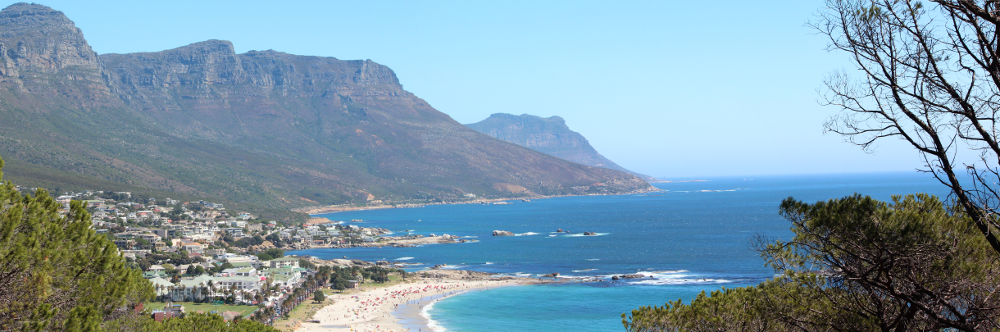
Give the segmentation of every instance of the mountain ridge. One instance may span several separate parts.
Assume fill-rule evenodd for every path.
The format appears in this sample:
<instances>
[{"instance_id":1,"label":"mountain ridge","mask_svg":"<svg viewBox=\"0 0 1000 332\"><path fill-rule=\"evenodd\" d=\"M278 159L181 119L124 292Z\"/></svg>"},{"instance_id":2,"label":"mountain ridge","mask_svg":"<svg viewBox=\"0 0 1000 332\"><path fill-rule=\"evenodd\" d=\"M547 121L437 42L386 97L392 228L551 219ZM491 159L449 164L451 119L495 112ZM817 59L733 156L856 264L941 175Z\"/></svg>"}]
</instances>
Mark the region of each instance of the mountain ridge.
<instances>
[{"instance_id":1,"label":"mountain ridge","mask_svg":"<svg viewBox=\"0 0 1000 332\"><path fill-rule=\"evenodd\" d=\"M514 197L540 195L616 193L654 190L649 184L629 174L571 163L483 135L462 125L403 88L392 69L369 60L341 60L331 57L301 56L268 50L236 54L231 41L209 40L158 52L97 55L87 44L82 31L60 12L42 5L19 3L0 10L0 114L6 121L0 124L0 156L19 160L5 175L25 185L45 180L24 169L29 166L61 178L77 176L82 182L119 183L129 186L215 197L262 206L286 208L339 204L363 204L379 201L445 201L461 199L467 194L490 197Z\"/></svg>"},{"instance_id":2,"label":"mountain ridge","mask_svg":"<svg viewBox=\"0 0 1000 332\"><path fill-rule=\"evenodd\" d=\"M656 181L653 177L641 174L625 169L597 152L583 135L571 130L561 116L553 116L546 118L527 114L517 115L505 113L496 113L479 122L465 125L481 133L563 159L589 166L606 168L629 173L649 182Z\"/></svg>"}]
</instances>

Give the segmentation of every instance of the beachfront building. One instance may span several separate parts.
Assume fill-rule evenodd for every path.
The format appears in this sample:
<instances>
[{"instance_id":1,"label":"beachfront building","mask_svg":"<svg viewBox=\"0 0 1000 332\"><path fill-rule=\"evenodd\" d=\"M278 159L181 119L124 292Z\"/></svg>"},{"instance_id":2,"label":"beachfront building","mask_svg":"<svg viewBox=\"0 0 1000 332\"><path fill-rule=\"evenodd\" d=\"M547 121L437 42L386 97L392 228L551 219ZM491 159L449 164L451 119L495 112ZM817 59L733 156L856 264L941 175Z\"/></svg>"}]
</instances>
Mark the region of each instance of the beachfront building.
<instances>
[{"instance_id":1,"label":"beachfront building","mask_svg":"<svg viewBox=\"0 0 1000 332\"><path fill-rule=\"evenodd\" d=\"M257 276L250 277L244 276L233 276L231 277L216 277L212 278L217 289L229 289L235 286L236 289L241 290L256 290L260 288L261 284L261 277Z\"/></svg>"},{"instance_id":2,"label":"beachfront building","mask_svg":"<svg viewBox=\"0 0 1000 332\"><path fill-rule=\"evenodd\" d=\"M191 279L181 279L179 283L175 284L169 293L172 301L189 301L202 300L209 295L208 284L209 286L209 281L214 281L212 277L204 276L199 276Z\"/></svg>"},{"instance_id":3,"label":"beachfront building","mask_svg":"<svg viewBox=\"0 0 1000 332\"><path fill-rule=\"evenodd\" d=\"M255 268L251 267L247 267L245 268L237 269L233 274L233 275L238 276L246 276L248 277L257 275L257 271Z\"/></svg>"},{"instance_id":4,"label":"beachfront building","mask_svg":"<svg viewBox=\"0 0 1000 332\"><path fill-rule=\"evenodd\" d=\"M161 271L147 271L143 273L143 278L148 279L160 278L164 279L169 278L171 276L164 271L160 270Z\"/></svg>"},{"instance_id":5,"label":"beachfront building","mask_svg":"<svg viewBox=\"0 0 1000 332\"><path fill-rule=\"evenodd\" d=\"M295 267L299 267L299 259L291 257L283 257L281 258L273 259L268 262L270 268L278 268Z\"/></svg>"},{"instance_id":6,"label":"beachfront building","mask_svg":"<svg viewBox=\"0 0 1000 332\"><path fill-rule=\"evenodd\" d=\"M158 277L154 277L149 280L153 286L156 293L156 296L160 296L167 295L174 285L165 278Z\"/></svg>"},{"instance_id":7,"label":"beachfront building","mask_svg":"<svg viewBox=\"0 0 1000 332\"><path fill-rule=\"evenodd\" d=\"M235 267L239 267L244 265L238 265L238 263L249 263L249 265L255 268L260 268L262 265L262 263L257 256L237 256L227 256L226 260Z\"/></svg>"},{"instance_id":8,"label":"beachfront building","mask_svg":"<svg viewBox=\"0 0 1000 332\"><path fill-rule=\"evenodd\" d=\"M265 271L271 280L273 285L276 285L280 287L289 287L298 284L302 279L301 277L306 270L307 269L296 267L286 267L282 268L272 268Z\"/></svg>"}]
</instances>

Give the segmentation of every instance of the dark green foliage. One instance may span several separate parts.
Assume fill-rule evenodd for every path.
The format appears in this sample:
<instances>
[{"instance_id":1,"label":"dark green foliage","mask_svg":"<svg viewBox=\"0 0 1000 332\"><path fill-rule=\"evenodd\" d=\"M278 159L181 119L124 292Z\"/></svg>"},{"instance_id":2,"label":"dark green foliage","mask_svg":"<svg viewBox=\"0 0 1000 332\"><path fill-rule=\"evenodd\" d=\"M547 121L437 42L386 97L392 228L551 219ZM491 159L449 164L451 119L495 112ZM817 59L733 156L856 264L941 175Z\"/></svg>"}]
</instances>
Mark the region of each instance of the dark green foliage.
<instances>
[{"instance_id":1,"label":"dark green foliage","mask_svg":"<svg viewBox=\"0 0 1000 332\"><path fill-rule=\"evenodd\" d=\"M160 322L156 322L148 316L144 316L140 318L127 321L117 322L109 326L108 330L127 331L172 332L213 332L217 331L226 332L269 332L278 330L271 327L252 320L238 318L231 322L226 322L220 314L190 312L185 314L182 318L175 317Z\"/></svg>"},{"instance_id":2,"label":"dark green foliage","mask_svg":"<svg viewBox=\"0 0 1000 332\"><path fill-rule=\"evenodd\" d=\"M791 241L759 242L758 247L765 259L781 276L757 286L717 291L708 296L703 293L688 306L678 301L668 303L663 307L644 307L622 315L624 325L628 331L863 331L871 330L898 331L956 330L973 331L1000 329L1000 300L993 296L1000 277L1000 264L994 256L990 246L961 208L947 207L934 197L921 194L904 198L894 197L891 205L858 195L812 204L786 199L781 206L781 215L791 222L795 236Z\"/></svg>"},{"instance_id":3,"label":"dark green foliage","mask_svg":"<svg viewBox=\"0 0 1000 332\"><path fill-rule=\"evenodd\" d=\"M273 248L265 250L265 253L276 259L276 258L280 258L284 256L284 252L282 249L276 248Z\"/></svg>"},{"instance_id":4,"label":"dark green foliage","mask_svg":"<svg viewBox=\"0 0 1000 332\"><path fill-rule=\"evenodd\" d=\"M90 227L90 216L79 201L71 202L69 214L59 216L60 205L44 191L38 191L32 196L23 196L15 190L11 182L0 184L0 304L0 330L97 330L104 322L132 315L132 306L153 296L153 289L149 282L142 278L141 271L127 267L126 262L106 236L96 234Z\"/></svg>"},{"instance_id":5,"label":"dark green foliage","mask_svg":"<svg viewBox=\"0 0 1000 332\"><path fill-rule=\"evenodd\" d=\"M299 262L299 266L303 268L311 269L315 270L316 269L316 265L306 260L302 259L300 259Z\"/></svg>"},{"instance_id":6,"label":"dark green foliage","mask_svg":"<svg viewBox=\"0 0 1000 332\"><path fill-rule=\"evenodd\" d=\"M208 270L213 274L218 273L226 269L229 269L234 267L231 263L227 262L225 262L221 264L210 269Z\"/></svg>"},{"instance_id":7,"label":"dark green foliage","mask_svg":"<svg viewBox=\"0 0 1000 332\"><path fill-rule=\"evenodd\" d=\"M398 273L405 276L405 271L401 269L389 268L384 268L376 266L363 267L357 266L350 267L338 267L329 269L329 281L335 289L342 290L348 288L348 280L355 280L362 281L366 280L378 283L384 283L390 281L389 274Z\"/></svg>"},{"instance_id":8,"label":"dark green foliage","mask_svg":"<svg viewBox=\"0 0 1000 332\"><path fill-rule=\"evenodd\" d=\"M325 301L325 294L320 290L316 290L313 295L314 301L318 302L322 302Z\"/></svg>"},{"instance_id":9,"label":"dark green foliage","mask_svg":"<svg viewBox=\"0 0 1000 332\"><path fill-rule=\"evenodd\" d=\"M232 242L231 245L242 248L263 244L264 240L260 235L256 235L252 237L245 237L238 240L232 241L232 237L227 236L227 242ZM276 256L271 258L277 258Z\"/></svg>"},{"instance_id":10,"label":"dark green foliage","mask_svg":"<svg viewBox=\"0 0 1000 332\"><path fill-rule=\"evenodd\" d=\"M263 252L257 254L257 256L260 260L265 261L283 257L284 255L284 251L280 249L276 248L272 248L266 250Z\"/></svg>"},{"instance_id":11,"label":"dark green foliage","mask_svg":"<svg viewBox=\"0 0 1000 332\"><path fill-rule=\"evenodd\" d=\"M276 246L281 246L282 242L279 235L277 233L273 233L268 235L265 237L265 240L269 241Z\"/></svg>"}]
</instances>

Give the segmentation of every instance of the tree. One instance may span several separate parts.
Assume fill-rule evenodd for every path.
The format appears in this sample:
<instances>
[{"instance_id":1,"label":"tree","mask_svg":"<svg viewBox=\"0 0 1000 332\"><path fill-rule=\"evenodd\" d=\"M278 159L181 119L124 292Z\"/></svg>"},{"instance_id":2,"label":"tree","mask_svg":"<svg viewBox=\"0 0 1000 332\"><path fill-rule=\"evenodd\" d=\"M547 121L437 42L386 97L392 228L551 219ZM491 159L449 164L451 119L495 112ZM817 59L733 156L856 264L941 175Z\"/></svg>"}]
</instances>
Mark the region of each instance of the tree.
<instances>
[{"instance_id":1,"label":"tree","mask_svg":"<svg viewBox=\"0 0 1000 332\"><path fill-rule=\"evenodd\" d=\"M189 264L185 272L186 275L192 276L197 275L196 273L196 269L194 264Z\"/></svg>"},{"instance_id":2,"label":"tree","mask_svg":"<svg viewBox=\"0 0 1000 332\"><path fill-rule=\"evenodd\" d=\"M121 323L110 326L113 330L132 331L168 332L181 331L219 331L242 332L261 332L278 331L278 330L266 325L251 320L241 319L235 319L230 323L225 321L221 315L212 313L208 313L190 312L185 314L183 318L173 318L160 322L156 322L149 317L144 316L140 319L126 323Z\"/></svg>"},{"instance_id":3,"label":"tree","mask_svg":"<svg viewBox=\"0 0 1000 332\"><path fill-rule=\"evenodd\" d=\"M284 256L284 252L282 249L276 248L271 248L264 251L266 253L270 256L275 259L280 258Z\"/></svg>"},{"instance_id":4,"label":"tree","mask_svg":"<svg viewBox=\"0 0 1000 332\"><path fill-rule=\"evenodd\" d=\"M130 306L154 297L153 285L142 278L141 271L129 268L111 241L91 229L90 215L80 201L71 202L69 212L63 217L59 212L61 205L41 189L30 195L21 195L8 180L0 185L0 290L0 330L96 330L105 322L135 316ZM0 158L0 180L4 161Z\"/></svg>"},{"instance_id":5,"label":"tree","mask_svg":"<svg viewBox=\"0 0 1000 332\"><path fill-rule=\"evenodd\" d=\"M325 294L320 290L316 290L314 293L314 301L321 303L324 301L325 301Z\"/></svg>"},{"instance_id":6,"label":"tree","mask_svg":"<svg viewBox=\"0 0 1000 332\"><path fill-rule=\"evenodd\" d=\"M931 9L916 1L876 0L827 0L827 9L812 26L830 39L829 49L844 51L851 55L855 67L863 73L863 78L855 80L842 73L832 75L826 82L825 102L842 110L827 122L825 129L845 136L849 141L869 151L884 138L900 138L919 152L926 162L924 169L949 188L978 230L995 252L1000 253L998 208L1000 204L1000 144L997 140L998 103L1000 96L1000 3L993 1L933 0ZM964 167L972 179L967 182L959 178L956 169ZM962 158L969 151L979 153L978 160Z\"/></svg>"},{"instance_id":7,"label":"tree","mask_svg":"<svg viewBox=\"0 0 1000 332\"><path fill-rule=\"evenodd\" d=\"M334 290L335 289L342 292L347 289L347 283L346 279L338 278L333 282L334 286Z\"/></svg>"},{"instance_id":8,"label":"tree","mask_svg":"<svg viewBox=\"0 0 1000 332\"><path fill-rule=\"evenodd\" d=\"M710 297L703 293L688 306L676 300L661 307L644 307L622 315L624 325L628 331L676 330L683 331L736 330L767 331L933 331L947 330L964 331L997 330L1000 326L1000 300L994 296L996 286L1000 281L1000 266L990 245L960 205L947 206L931 196L921 195L894 198L891 204L858 195L812 204L786 199L781 206L781 215L791 222L794 238L788 242L760 240L757 246L768 263L780 276L757 286L713 292Z\"/></svg>"},{"instance_id":9,"label":"tree","mask_svg":"<svg viewBox=\"0 0 1000 332\"><path fill-rule=\"evenodd\" d=\"M276 246L280 246L281 244L281 240L278 234L279 233L274 233L267 235L264 239L271 242Z\"/></svg>"},{"instance_id":10,"label":"tree","mask_svg":"<svg viewBox=\"0 0 1000 332\"><path fill-rule=\"evenodd\" d=\"M139 270L145 271L149 269L152 265L146 258L140 258L136 260L136 262L137 266L141 269Z\"/></svg>"}]
</instances>

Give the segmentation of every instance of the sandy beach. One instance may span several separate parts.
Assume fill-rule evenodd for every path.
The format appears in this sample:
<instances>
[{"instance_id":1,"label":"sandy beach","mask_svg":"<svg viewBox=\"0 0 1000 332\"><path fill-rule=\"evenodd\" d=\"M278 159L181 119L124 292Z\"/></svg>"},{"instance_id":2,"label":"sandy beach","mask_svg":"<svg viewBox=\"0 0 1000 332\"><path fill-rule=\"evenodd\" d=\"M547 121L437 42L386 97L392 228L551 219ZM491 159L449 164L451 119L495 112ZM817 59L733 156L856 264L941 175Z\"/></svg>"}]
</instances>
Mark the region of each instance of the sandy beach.
<instances>
[{"instance_id":1,"label":"sandy beach","mask_svg":"<svg viewBox=\"0 0 1000 332\"><path fill-rule=\"evenodd\" d=\"M390 331L394 332L409 331L431 331L425 319L419 316L419 311L425 306L443 298L469 291L508 286L538 283L538 279L518 278L509 278L497 279L479 276L474 277L466 274L462 271L436 271L435 276L428 278L415 278L411 281L387 287L368 290L364 292L332 295L335 302L319 310L312 318L320 322L304 323L295 331L348 331L363 332ZM404 327L401 316L409 322Z\"/></svg>"}]
</instances>

